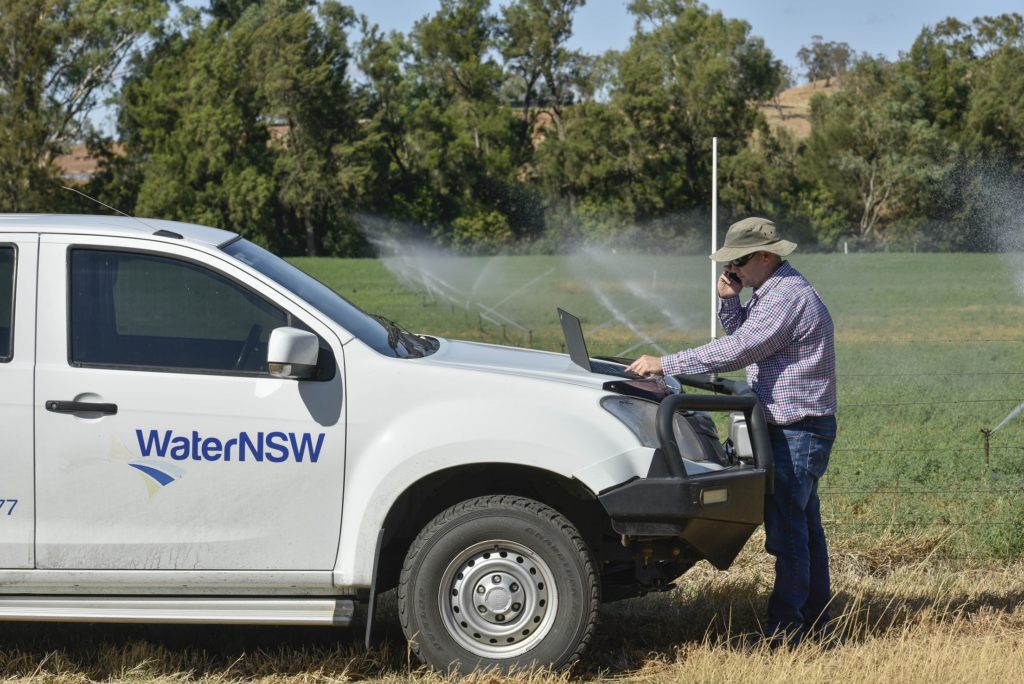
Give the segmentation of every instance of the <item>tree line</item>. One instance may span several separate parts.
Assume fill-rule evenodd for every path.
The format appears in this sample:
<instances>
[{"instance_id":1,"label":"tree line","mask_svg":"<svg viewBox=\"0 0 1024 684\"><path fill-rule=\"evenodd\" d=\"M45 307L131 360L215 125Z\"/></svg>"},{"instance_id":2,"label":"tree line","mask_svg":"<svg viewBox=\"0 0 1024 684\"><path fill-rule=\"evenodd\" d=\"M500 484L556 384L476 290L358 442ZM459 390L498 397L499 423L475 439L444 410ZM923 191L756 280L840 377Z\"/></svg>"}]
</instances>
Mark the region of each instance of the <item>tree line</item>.
<instances>
[{"instance_id":1,"label":"tree line","mask_svg":"<svg viewBox=\"0 0 1024 684\"><path fill-rule=\"evenodd\" d=\"M631 0L634 29L627 49L594 55L569 48L574 14L586 0L513 0L493 8L489 0L440 0L437 11L420 18L407 35L382 30L336 0L210 0L199 9L176 0L0 0L0 210L98 212L103 209L65 190L54 161L74 140L85 140L101 165L82 191L127 213L226 227L284 254L371 255L374 235L415 237L470 254L509 251L553 252L585 242L610 243L635 250L690 251L705 249L711 198L711 137L719 137L719 193L721 222L752 213L773 217L797 240L826 249L851 241L865 248L957 250L992 249L992 223L1012 219L1004 196L1024 190L1024 21L1018 13L927 26L895 62L815 37L797 56L811 79L838 79L838 93L811 99L809 138L769 126L756 104L772 102L791 81L789 71L742 19L729 18L695 0ZM116 130L108 136L92 127L88 116L106 101L116 111Z\"/></svg>"}]
</instances>

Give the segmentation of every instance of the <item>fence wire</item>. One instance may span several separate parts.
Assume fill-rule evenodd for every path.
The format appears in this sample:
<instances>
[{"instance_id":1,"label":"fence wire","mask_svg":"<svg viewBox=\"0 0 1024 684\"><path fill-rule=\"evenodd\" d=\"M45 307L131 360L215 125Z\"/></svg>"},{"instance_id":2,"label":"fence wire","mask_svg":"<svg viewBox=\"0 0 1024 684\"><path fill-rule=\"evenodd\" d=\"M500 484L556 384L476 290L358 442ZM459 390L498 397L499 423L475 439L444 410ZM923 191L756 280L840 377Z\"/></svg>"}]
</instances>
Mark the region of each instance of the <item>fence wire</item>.
<instances>
[{"instance_id":1,"label":"fence wire","mask_svg":"<svg viewBox=\"0 0 1024 684\"><path fill-rule=\"evenodd\" d=\"M883 470L836 471L834 465L821 481L820 491L824 526L838 535L878 535L889 531L898 536L921 534L938 539L935 555L944 562L981 562L1024 557L1024 442L992 445L986 441L991 431L981 428L977 444L947 443L937 446L843 446L842 414L846 411L853 420L874 420L875 412L899 416L901 407L912 413L934 406L938 410L969 406L995 414L987 427L1023 419L1003 414L1024 402L1024 386L1018 385L1016 379L1024 377L1024 369L1016 365L996 369L976 368L932 371L925 369L903 369L893 372L869 370L837 374L842 392L844 379L864 387L879 387L882 379L897 381L899 387L913 388L917 383L940 378L949 380L949 389L942 397L886 401L840 401L840 430L833 458L868 456ZM898 482L905 467L924 454L942 457L970 457L968 462L950 463L952 481L948 487L927 481L928 474L916 476L925 480L904 487ZM1021 343L1021 338L947 339L886 339L894 344L903 342L952 344ZM966 387L970 378L991 383L993 396L978 396L978 382L971 385L975 398L956 399L957 386ZM1021 472L1006 475L990 467L989 458L1006 465L1008 457ZM896 467L895 482L884 482L886 464ZM1004 482L992 481L992 488L984 485L988 478L1001 478ZM986 517L985 510L993 510L993 517ZM741 379L745 376L741 371L734 376Z\"/></svg>"}]
</instances>

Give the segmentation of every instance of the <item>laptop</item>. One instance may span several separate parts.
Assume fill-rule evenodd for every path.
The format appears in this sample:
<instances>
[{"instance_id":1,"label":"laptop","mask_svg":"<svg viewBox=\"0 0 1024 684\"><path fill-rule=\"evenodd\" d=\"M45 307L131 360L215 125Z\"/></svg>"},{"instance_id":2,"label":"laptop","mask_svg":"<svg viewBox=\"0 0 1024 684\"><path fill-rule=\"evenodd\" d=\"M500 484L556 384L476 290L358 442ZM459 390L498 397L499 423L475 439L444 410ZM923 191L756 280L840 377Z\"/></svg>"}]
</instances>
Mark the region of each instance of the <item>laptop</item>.
<instances>
[{"instance_id":1,"label":"laptop","mask_svg":"<svg viewBox=\"0 0 1024 684\"><path fill-rule=\"evenodd\" d=\"M626 370L616 363L612 363L599 359L592 359L588 353L584 336L579 318L561 308L557 308L565 342L566 348L573 363L589 372L635 379L643 377L637 374Z\"/></svg>"}]
</instances>

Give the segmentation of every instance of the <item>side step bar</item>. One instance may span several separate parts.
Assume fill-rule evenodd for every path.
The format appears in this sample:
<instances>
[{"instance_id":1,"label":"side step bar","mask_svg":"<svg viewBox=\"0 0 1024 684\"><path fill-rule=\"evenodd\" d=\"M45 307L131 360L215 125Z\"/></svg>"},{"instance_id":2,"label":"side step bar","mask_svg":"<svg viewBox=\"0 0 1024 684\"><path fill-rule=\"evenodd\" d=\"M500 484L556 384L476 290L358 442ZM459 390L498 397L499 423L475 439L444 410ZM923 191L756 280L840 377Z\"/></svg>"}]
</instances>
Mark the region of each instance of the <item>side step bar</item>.
<instances>
[{"instance_id":1,"label":"side step bar","mask_svg":"<svg viewBox=\"0 0 1024 684\"><path fill-rule=\"evenodd\" d=\"M140 623L310 625L349 626L352 620L355 604L352 599L314 598L293 599L267 598L229 598L115 597L93 596L88 597L16 596L0 596L0 620L21 621L51 621Z\"/></svg>"}]
</instances>

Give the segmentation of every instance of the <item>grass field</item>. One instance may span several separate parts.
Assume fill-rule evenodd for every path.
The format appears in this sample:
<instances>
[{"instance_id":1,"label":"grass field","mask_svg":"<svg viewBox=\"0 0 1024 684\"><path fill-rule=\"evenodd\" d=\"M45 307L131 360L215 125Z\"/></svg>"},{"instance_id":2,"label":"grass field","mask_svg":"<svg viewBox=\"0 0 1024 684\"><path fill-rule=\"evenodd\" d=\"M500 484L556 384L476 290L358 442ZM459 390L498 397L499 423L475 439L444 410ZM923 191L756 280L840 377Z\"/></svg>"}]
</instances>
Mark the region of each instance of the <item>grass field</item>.
<instances>
[{"instance_id":1,"label":"grass field","mask_svg":"<svg viewBox=\"0 0 1024 684\"><path fill-rule=\"evenodd\" d=\"M982 430L996 428L1024 399L1024 300L1010 259L995 255L796 255L791 260L819 289L836 322L839 384L839 437L821 490L831 545L836 606L843 642L830 649L809 645L793 651L748 653L729 644L733 636L756 629L773 575L758 534L731 570L720 573L701 563L670 593L610 604L586 661L569 673L532 672L507 679L483 673L470 679L477 682L626 681L664 683L679 681L1022 681L1024 666L1024 417L1014 417L990 436L987 463ZM516 257L457 259L419 255L387 264L373 260L295 260L298 264L368 311L390 316L412 330L445 336L558 350L561 336L554 310L557 305L581 315L593 355L652 353L655 343L670 351L705 341L710 331L707 258L627 257L587 253L574 257ZM384 645L364 653L361 632L299 629L0 624L0 679L71 682L98 681L439 681L453 679L423 671L410 661L396 621L386 617Z\"/></svg>"}]
</instances>

